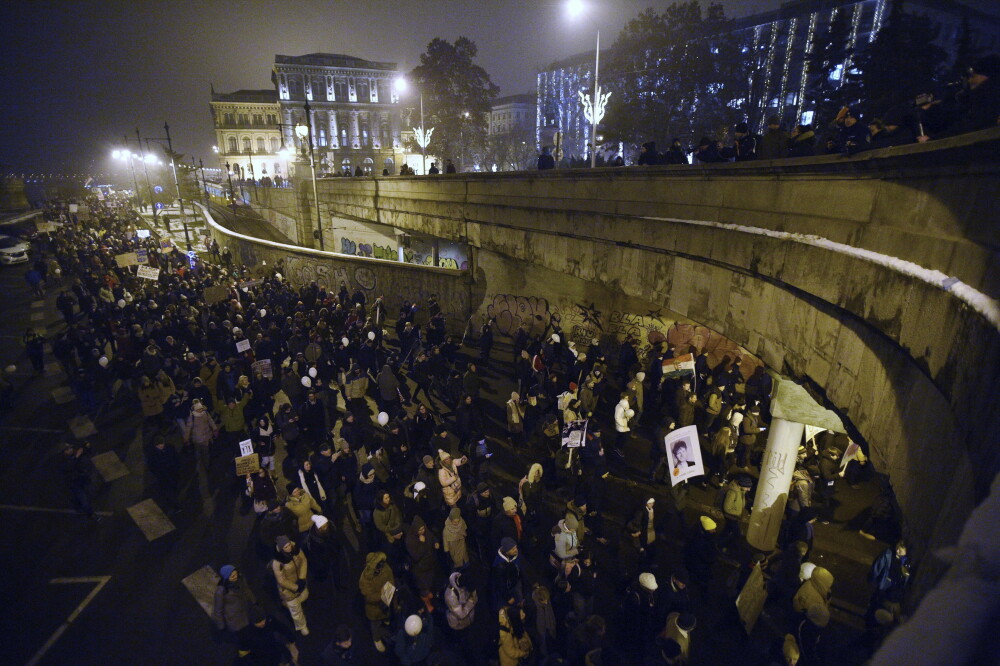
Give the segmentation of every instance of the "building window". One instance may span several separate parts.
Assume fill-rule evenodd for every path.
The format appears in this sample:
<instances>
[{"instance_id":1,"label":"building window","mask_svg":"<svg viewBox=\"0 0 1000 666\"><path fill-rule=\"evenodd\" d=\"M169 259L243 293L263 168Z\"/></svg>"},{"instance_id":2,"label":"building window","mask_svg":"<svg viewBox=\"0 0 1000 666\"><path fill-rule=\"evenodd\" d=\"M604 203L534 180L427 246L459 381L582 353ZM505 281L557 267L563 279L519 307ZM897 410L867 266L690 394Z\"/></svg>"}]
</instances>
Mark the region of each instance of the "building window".
<instances>
[{"instance_id":1,"label":"building window","mask_svg":"<svg viewBox=\"0 0 1000 666\"><path fill-rule=\"evenodd\" d=\"M371 158L365 158L363 162L363 171L364 175L368 176L372 175L374 164L374 160Z\"/></svg>"},{"instance_id":2,"label":"building window","mask_svg":"<svg viewBox=\"0 0 1000 666\"><path fill-rule=\"evenodd\" d=\"M266 152L266 143L264 138L258 137L256 141L257 147L257 151L260 155Z\"/></svg>"},{"instance_id":3,"label":"building window","mask_svg":"<svg viewBox=\"0 0 1000 666\"><path fill-rule=\"evenodd\" d=\"M248 153L252 151L251 139L248 137L244 137L242 140L242 147L244 153Z\"/></svg>"},{"instance_id":4,"label":"building window","mask_svg":"<svg viewBox=\"0 0 1000 666\"><path fill-rule=\"evenodd\" d=\"M800 124L805 125L811 125L814 115L814 111L803 111L802 116L801 114Z\"/></svg>"},{"instance_id":5,"label":"building window","mask_svg":"<svg viewBox=\"0 0 1000 666\"><path fill-rule=\"evenodd\" d=\"M342 122L340 125L340 143L341 147L350 147L348 144L348 131L345 125Z\"/></svg>"},{"instance_id":6,"label":"building window","mask_svg":"<svg viewBox=\"0 0 1000 666\"><path fill-rule=\"evenodd\" d=\"M351 173L351 159L344 159L341 164L342 172L348 175L352 174Z\"/></svg>"},{"instance_id":7,"label":"building window","mask_svg":"<svg viewBox=\"0 0 1000 666\"><path fill-rule=\"evenodd\" d=\"M238 143L236 137L228 137L228 153L233 154L238 153Z\"/></svg>"},{"instance_id":8,"label":"building window","mask_svg":"<svg viewBox=\"0 0 1000 666\"><path fill-rule=\"evenodd\" d=\"M224 124L229 125L235 124L234 123L234 117L232 113L228 113L224 114Z\"/></svg>"},{"instance_id":9,"label":"building window","mask_svg":"<svg viewBox=\"0 0 1000 666\"><path fill-rule=\"evenodd\" d=\"M388 103L391 101L391 97L389 83L388 79L377 79L377 94L379 103Z\"/></svg>"},{"instance_id":10,"label":"building window","mask_svg":"<svg viewBox=\"0 0 1000 666\"><path fill-rule=\"evenodd\" d=\"M359 79L357 82L357 99L359 102L368 103L370 102L370 96L369 81L366 79Z\"/></svg>"},{"instance_id":11,"label":"building window","mask_svg":"<svg viewBox=\"0 0 1000 666\"><path fill-rule=\"evenodd\" d=\"M369 127L366 121L360 124L361 145L365 147L370 147L370 140Z\"/></svg>"},{"instance_id":12,"label":"building window","mask_svg":"<svg viewBox=\"0 0 1000 666\"><path fill-rule=\"evenodd\" d=\"M289 93L291 98L297 99L301 98L303 94L302 89L302 84L300 80L296 78L291 78L289 81Z\"/></svg>"},{"instance_id":13,"label":"building window","mask_svg":"<svg viewBox=\"0 0 1000 666\"><path fill-rule=\"evenodd\" d=\"M249 115L247 114L239 114L239 120L242 125L248 125L249 123Z\"/></svg>"},{"instance_id":14,"label":"building window","mask_svg":"<svg viewBox=\"0 0 1000 666\"><path fill-rule=\"evenodd\" d=\"M317 131L317 145L324 148L327 144L327 133L324 127L320 126Z\"/></svg>"},{"instance_id":15,"label":"building window","mask_svg":"<svg viewBox=\"0 0 1000 666\"><path fill-rule=\"evenodd\" d=\"M258 125L263 125L263 116L260 114L254 114L253 119L254 124L260 126Z\"/></svg>"},{"instance_id":16,"label":"building window","mask_svg":"<svg viewBox=\"0 0 1000 666\"><path fill-rule=\"evenodd\" d=\"M277 119L275 115L273 114L267 114L267 123L270 125L276 125L277 123Z\"/></svg>"},{"instance_id":17,"label":"building window","mask_svg":"<svg viewBox=\"0 0 1000 666\"><path fill-rule=\"evenodd\" d=\"M348 101L348 89L346 81L342 79L337 79L334 84L335 101Z\"/></svg>"},{"instance_id":18,"label":"building window","mask_svg":"<svg viewBox=\"0 0 1000 666\"><path fill-rule=\"evenodd\" d=\"M392 158L386 158L384 162L384 168L387 169L391 176L394 172L394 162Z\"/></svg>"},{"instance_id":19,"label":"building window","mask_svg":"<svg viewBox=\"0 0 1000 666\"><path fill-rule=\"evenodd\" d=\"M278 138L272 137L270 140L270 152L275 154L279 151L280 147L280 142Z\"/></svg>"}]
</instances>

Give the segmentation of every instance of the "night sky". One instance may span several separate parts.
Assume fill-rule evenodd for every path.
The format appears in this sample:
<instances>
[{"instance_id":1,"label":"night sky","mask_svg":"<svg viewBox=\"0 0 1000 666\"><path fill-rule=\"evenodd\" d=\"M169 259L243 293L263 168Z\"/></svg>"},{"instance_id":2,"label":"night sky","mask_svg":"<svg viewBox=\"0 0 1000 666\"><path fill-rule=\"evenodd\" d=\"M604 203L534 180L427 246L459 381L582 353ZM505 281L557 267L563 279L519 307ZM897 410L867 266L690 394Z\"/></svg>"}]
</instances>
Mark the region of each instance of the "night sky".
<instances>
[{"instance_id":1,"label":"night sky","mask_svg":"<svg viewBox=\"0 0 1000 666\"><path fill-rule=\"evenodd\" d=\"M189 159L192 154L209 162L214 138L209 108L210 81L220 93L243 88L271 88L270 69L275 54L298 55L313 52L343 53L373 60L395 61L404 73L414 67L430 39L467 36L479 45L479 62L505 95L534 91L536 71L554 61L594 47L595 27L602 29L602 44L611 44L625 22L650 5L659 10L671 3L654 0L590 0L594 12L576 23L567 20L563 2L528 0L297 0L293 2L152 1L58 2L14 0L0 7L4 117L0 125L0 172L107 169L110 151L120 144L123 132L134 138L137 125L145 136L161 136L164 119L170 123L176 149ZM777 8L781 0L721 0L731 17ZM987 9L991 0L968 0L967 4Z\"/></svg>"}]
</instances>

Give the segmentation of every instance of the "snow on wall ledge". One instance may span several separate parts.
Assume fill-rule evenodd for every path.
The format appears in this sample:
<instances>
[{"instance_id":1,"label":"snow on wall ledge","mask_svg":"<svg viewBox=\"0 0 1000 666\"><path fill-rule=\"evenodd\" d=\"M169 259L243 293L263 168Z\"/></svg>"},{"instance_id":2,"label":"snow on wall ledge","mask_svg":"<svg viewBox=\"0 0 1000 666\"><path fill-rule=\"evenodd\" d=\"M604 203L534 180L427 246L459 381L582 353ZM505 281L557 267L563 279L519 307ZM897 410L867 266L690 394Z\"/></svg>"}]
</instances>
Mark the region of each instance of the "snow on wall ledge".
<instances>
[{"instance_id":1,"label":"snow on wall ledge","mask_svg":"<svg viewBox=\"0 0 1000 666\"><path fill-rule=\"evenodd\" d=\"M871 262L919 280L953 294L971 308L986 318L995 329L1000 333L1000 302L977 290L955 277L946 275L940 271L923 267L913 262L865 249L833 241L819 236L777 231L763 228L728 223L660 217L642 217L640 219L716 228L795 242L818 247Z\"/></svg>"}]
</instances>

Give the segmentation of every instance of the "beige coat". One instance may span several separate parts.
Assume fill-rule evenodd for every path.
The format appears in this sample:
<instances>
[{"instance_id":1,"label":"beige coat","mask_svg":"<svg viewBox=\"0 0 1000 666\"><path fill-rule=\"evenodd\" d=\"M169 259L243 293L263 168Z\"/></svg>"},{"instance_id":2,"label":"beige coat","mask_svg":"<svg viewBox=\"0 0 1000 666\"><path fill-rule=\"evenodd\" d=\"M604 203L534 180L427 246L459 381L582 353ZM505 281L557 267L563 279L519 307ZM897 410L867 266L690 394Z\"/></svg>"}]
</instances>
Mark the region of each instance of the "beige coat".
<instances>
[{"instance_id":1,"label":"beige coat","mask_svg":"<svg viewBox=\"0 0 1000 666\"><path fill-rule=\"evenodd\" d=\"M306 491L301 497L297 498L293 496L289 496L285 506L296 516L298 532L307 532L312 526L312 516L315 514L322 514L322 509L311 495Z\"/></svg>"},{"instance_id":2,"label":"beige coat","mask_svg":"<svg viewBox=\"0 0 1000 666\"><path fill-rule=\"evenodd\" d=\"M462 498L462 483L459 475L457 469L462 463L458 460L453 459L454 472L443 465L438 471L438 475L439 481L442 487L442 495L444 500L448 506L453 506Z\"/></svg>"},{"instance_id":3,"label":"beige coat","mask_svg":"<svg viewBox=\"0 0 1000 666\"><path fill-rule=\"evenodd\" d=\"M288 563L283 563L276 559L271 562L272 571L276 580L281 601L292 601L298 596L298 580L307 580L307 561L304 553L301 549Z\"/></svg>"}]
</instances>

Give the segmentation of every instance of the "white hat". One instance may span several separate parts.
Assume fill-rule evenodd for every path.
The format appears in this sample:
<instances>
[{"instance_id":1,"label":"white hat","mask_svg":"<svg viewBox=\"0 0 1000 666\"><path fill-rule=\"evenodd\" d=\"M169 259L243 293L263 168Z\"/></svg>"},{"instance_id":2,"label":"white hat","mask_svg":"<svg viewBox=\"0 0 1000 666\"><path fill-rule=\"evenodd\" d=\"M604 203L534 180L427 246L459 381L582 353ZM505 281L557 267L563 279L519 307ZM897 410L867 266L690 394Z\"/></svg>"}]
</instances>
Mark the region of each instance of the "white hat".
<instances>
[{"instance_id":1,"label":"white hat","mask_svg":"<svg viewBox=\"0 0 1000 666\"><path fill-rule=\"evenodd\" d=\"M313 515L311 518L313 524L318 528L322 527L328 523L328 519L321 515Z\"/></svg>"},{"instance_id":2,"label":"white hat","mask_svg":"<svg viewBox=\"0 0 1000 666\"><path fill-rule=\"evenodd\" d=\"M640 586L650 591L656 591L658 587L655 577L652 573L641 573L638 580L640 585Z\"/></svg>"},{"instance_id":3,"label":"white hat","mask_svg":"<svg viewBox=\"0 0 1000 666\"><path fill-rule=\"evenodd\" d=\"M405 622L404 627L406 634L412 637L419 635L422 629L422 619L417 615L410 615Z\"/></svg>"}]
</instances>

